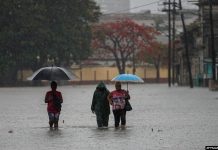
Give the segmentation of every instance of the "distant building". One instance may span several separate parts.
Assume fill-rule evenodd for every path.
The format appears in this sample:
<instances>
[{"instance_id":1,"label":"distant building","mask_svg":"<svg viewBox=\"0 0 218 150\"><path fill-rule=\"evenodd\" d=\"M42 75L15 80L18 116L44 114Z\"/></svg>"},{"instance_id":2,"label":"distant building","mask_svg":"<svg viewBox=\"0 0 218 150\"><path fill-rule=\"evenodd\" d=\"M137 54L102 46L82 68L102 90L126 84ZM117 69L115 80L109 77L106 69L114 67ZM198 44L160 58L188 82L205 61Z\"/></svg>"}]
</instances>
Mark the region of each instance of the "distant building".
<instances>
[{"instance_id":1,"label":"distant building","mask_svg":"<svg viewBox=\"0 0 218 150\"><path fill-rule=\"evenodd\" d=\"M199 7L199 12L195 15L199 17L197 21L193 24L191 26L187 26L188 35L189 49L189 57L191 64L192 75L194 82L195 86L208 86L208 82L212 77L212 57L213 57L211 49L211 34L210 17L209 10L210 12L208 0L196 0L194 1ZM186 55L184 45L177 51L178 57L179 58L176 58L178 64L178 68L180 83L183 84L188 84L189 81L189 77L187 69ZM216 53L216 56L218 56L218 5L218 1L216 0L212 0L213 10L212 15L213 13L213 18L214 40L214 45ZM218 78L218 58L216 58L216 81Z\"/></svg>"},{"instance_id":2,"label":"distant building","mask_svg":"<svg viewBox=\"0 0 218 150\"><path fill-rule=\"evenodd\" d=\"M211 79L212 77L212 58L213 56L211 46L211 33L210 18L210 14L209 1L205 0L199 0L199 6L201 18L202 28L202 45L204 45L203 62L203 66L204 70L203 75L204 73L204 79L207 81ZM218 78L218 61L217 57L218 51L218 13L218 1L216 0L212 0L211 3L212 1L213 13L212 11L213 17L213 21L214 39L214 45L216 53L216 81Z\"/></svg>"},{"instance_id":3,"label":"distant building","mask_svg":"<svg viewBox=\"0 0 218 150\"><path fill-rule=\"evenodd\" d=\"M145 11L137 13L116 13L104 15L103 14L100 18L100 23L113 22L117 22L115 21L125 19L127 18L132 20L141 25L153 27L155 28L162 33L161 35L157 37L158 41L162 42L163 43L168 43L168 15L166 14L152 14L150 10L146 10L148 11ZM175 22L176 30L177 34L183 32L183 28L180 16L178 15L177 14ZM186 14L185 17L186 26L194 22L198 17L198 16L191 14ZM158 28L157 26L157 22L159 22ZM193 10L193 12L197 11L198 10Z\"/></svg>"},{"instance_id":4,"label":"distant building","mask_svg":"<svg viewBox=\"0 0 218 150\"><path fill-rule=\"evenodd\" d=\"M130 6L130 0L95 0L96 2L100 7L101 11L103 14L112 13L119 13L117 12L121 13L122 11L129 12Z\"/></svg>"},{"instance_id":5,"label":"distant building","mask_svg":"<svg viewBox=\"0 0 218 150\"><path fill-rule=\"evenodd\" d=\"M100 18L100 22L115 22L115 21L124 19L128 18L135 21L136 23L145 25L146 26L151 26L155 27L155 21L159 20L160 21L161 21L160 25L163 26L168 26L168 15L166 14L152 14L150 10L147 10L147 11L136 13L120 13L106 14L101 16ZM198 16L191 14L186 14L185 17L185 21L187 25L191 24L195 20L199 17ZM181 19L179 15L176 16L176 20L175 22L176 28L178 32L182 32L183 30ZM168 32L168 28L164 29ZM195 12L195 10L192 11Z\"/></svg>"}]
</instances>

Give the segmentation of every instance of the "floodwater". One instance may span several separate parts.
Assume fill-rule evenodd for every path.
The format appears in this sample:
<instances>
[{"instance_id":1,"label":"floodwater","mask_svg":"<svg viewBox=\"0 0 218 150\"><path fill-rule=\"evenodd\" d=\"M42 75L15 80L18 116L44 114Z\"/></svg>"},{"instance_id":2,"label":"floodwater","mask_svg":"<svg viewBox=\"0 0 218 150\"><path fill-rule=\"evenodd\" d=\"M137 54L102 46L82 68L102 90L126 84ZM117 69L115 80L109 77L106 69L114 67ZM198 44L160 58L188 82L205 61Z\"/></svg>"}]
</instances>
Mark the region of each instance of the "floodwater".
<instances>
[{"instance_id":1,"label":"floodwater","mask_svg":"<svg viewBox=\"0 0 218 150\"><path fill-rule=\"evenodd\" d=\"M96 120L95 115L91 113L90 106L95 85L84 85L62 86L57 89L62 92L64 100L62 111L60 118L60 126L59 130L50 130L48 127L48 119L46 109L44 102L44 96L49 87L1 88L0 89L0 149L5 150L95 150L99 149L104 150L172 150L176 149L181 150L204 150L205 146L218 145L218 93L210 91L206 88L197 88L191 89L188 87L173 87L169 88L166 84L130 84L129 89L131 96L131 102L133 109L131 112L127 112L127 129L114 129L113 124L114 124L113 115L110 115L109 125L109 129L100 130L96 128ZM109 91L114 89L114 85L108 85ZM126 88L125 84L122 88Z\"/></svg>"}]
</instances>

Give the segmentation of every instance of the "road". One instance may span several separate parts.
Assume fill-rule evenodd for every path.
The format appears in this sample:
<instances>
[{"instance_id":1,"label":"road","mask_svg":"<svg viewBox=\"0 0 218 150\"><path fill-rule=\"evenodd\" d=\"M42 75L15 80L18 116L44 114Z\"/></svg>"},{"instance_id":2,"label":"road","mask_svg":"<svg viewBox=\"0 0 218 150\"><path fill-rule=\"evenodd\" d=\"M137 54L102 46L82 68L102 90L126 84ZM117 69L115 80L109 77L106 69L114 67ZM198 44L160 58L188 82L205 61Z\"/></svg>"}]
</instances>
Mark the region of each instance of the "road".
<instances>
[{"instance_id":1,"label":"road","mask_svg":"<svg viewBox=\"0 0 218 150\"><path fill-rule=\"evenodd\" d=\"M49 88L49 86L45 87L0 88L1 101L0 110L0 149L5 150L76 150L94 150L98 149L105 150L112 150L116 149L123 150L172 150L176 149L181 150L203 150L206 145L218 145L218 92L210 91L206 88L173 87L169 88L166 84L129 84L129 90L131 97L131 102L133 109L131 112L127 112L127 129L114 129L114 122L112 113L111 112L109 123L109 129L102 130L96 129L96 124L95 115L91 113L90 106L95 85L84 85L62 86L57 88L62 92L64 100L62 111L60 118L60 126L59 130L51 131L48 127L48 119L46 111L46 106L43 102L45 93ZM109 90L114 90L114 85L107 85ZM125 83L122 88L126 88Z\"/></svg>"}]
</instances>

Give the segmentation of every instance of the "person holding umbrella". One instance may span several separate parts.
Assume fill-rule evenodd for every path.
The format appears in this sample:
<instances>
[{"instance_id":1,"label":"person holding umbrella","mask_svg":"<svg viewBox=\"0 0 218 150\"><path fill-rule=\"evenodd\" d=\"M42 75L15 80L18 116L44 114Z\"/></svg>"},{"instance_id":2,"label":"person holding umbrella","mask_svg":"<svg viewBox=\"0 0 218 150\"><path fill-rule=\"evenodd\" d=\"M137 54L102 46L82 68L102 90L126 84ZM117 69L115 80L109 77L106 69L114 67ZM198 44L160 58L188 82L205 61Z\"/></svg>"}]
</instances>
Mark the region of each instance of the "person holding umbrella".
<instances>
[{"instance_id":1,"label":"person holding umbrella","mask_svg":"<svg viewBox=\"0 0 218 150\"><path fill-rule=\"evenodd\" d=\"M121 127L124 128L125 128L126 122L126 112L125 108L126 100L128 100L130 99L130 95L129 95L128 91L121 89L121 82L116 82L115 85L116 90L112 91L108 96L108 98L109 102L112 106L114 117L115 124L115 128L118 128L120 123L120 119L121 121Z\"/></svg>"},{"instance_id":2,"label":"person holding umbrella","mask_svg":"<svg viewBox=\"0 0 218 150\"><path fill-rule=\"evenodd\" d=\"M59 114L60 116L61 109L61 105L63 102L63 100L61 92L57 91L56 92L57 87L57 83L54 81L52 81L50 85L51 85L51 91L48 91L46 94L45 99L45 103L47 103L47 110L49 118L49 124L51 129L53 126L53 124L55 128L58 128Z\"/></svg>"},{"instance_id":3,"label":"person holding umbrella","mask_svg":"<svg viewBox=\"0 0 218 150\"><path fill-rule=\"evenodd\" d=\"M109 117L110 111L110 106L108 101L107 98L110 92L108 90L103 82L100 82L97 86L94 92L91 107L91 111L96 114L96 117L98 128L102 128L103 127L107 128L108 126Z\"/></svg>"}]
</instances>

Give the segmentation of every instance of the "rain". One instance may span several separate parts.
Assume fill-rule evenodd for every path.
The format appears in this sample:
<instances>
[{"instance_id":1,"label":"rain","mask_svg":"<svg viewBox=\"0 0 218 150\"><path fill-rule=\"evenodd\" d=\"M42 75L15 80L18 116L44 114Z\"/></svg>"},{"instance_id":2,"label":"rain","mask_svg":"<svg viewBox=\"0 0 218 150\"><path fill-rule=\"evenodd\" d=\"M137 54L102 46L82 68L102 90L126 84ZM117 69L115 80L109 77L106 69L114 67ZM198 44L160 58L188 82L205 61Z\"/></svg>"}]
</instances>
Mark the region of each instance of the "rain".
<instances>
[{"instance_id":1,"label":"rain","mask_svg":"<svg viewBox=\"0 0 218 150\"><path fill-rule=\"evenodd\" d=\"M169 150L177 149L182 150L217 149L218 132L218 69L217 65L218 33L218 2L214 0L114 0L107 1L103 0L88 0L84 2L80 0L46 1L31 1L25 0L13 1L0 1L0 25L1 29L0 34L0 121L0 150L66 150L70 149L89 150L94 150L98 149L109 150L119 149L124 150ZM105 114L109 115L106 107L110 108L109 121ZM127 111L127 101L131 107Z\"/></svg>"}]
</instances>

